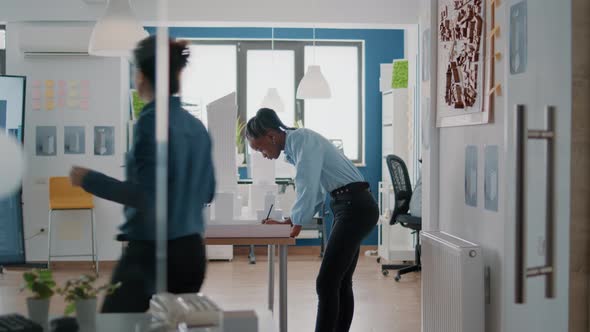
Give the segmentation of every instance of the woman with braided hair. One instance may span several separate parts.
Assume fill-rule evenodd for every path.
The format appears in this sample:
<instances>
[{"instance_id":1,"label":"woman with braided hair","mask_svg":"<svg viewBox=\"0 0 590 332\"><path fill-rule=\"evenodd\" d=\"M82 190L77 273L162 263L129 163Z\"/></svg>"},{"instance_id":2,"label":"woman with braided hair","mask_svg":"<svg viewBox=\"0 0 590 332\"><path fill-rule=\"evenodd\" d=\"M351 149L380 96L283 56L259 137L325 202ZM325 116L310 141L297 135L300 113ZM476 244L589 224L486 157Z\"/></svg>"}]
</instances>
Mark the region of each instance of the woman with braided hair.
<instances>
[{"instance_id":1,"label":"woman with braided hair","mask_svg":"<svg viewBox=\"0 0 590 332\"><path fill-rule=\"evenodd\" d=\"M358 258L362 240L374 229L378 220L378 207L367 183L352 162L330 142L318 133L308 129L298 129L287 127L272 109L264 108L259 110L255 116L248 121L246 128L246 137L252 149L261 153L268 159L277 159L282 150L288 162L295 166L296 170L295 182L297 197L292 210L291 217L282 222L268 219L261 221L266 224L288 224L292 226L291 236L295 237L300 233L303 223L310 221L315 213L322 205L326 192L331 194L331 208L334 214L334 223L316 281L316 289L319 300L315 332L349 331L354 311L354 300L352 284L352 278Z\"/></svg>"}]
</instances>

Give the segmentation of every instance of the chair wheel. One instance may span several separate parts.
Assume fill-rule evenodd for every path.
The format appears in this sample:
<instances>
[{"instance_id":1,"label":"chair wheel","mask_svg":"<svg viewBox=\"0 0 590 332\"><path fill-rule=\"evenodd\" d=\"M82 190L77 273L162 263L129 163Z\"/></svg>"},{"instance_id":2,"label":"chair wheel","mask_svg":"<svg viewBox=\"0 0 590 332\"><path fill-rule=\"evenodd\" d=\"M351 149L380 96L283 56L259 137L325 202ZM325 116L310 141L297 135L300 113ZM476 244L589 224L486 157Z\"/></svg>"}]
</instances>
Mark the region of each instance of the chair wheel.
<instances>
[{"instance_id":1,"label":"chair wheel","mask_svg":"<svg viewBox=\"0 0 590 332\"><path fill-rule=\"evenodd\" d=\"M389 271L387 270L382 270L383 277L384 276L388 276L389 275Z\"/></svg>"},{"instance_id":2,"label":"chair wheel","mask_svg":"<svg viewBox=\"0 0 590 332\"><path fill-rule=\"evenodd\" d=\"M376 259L377 263L381 263L381 257L379 257Z\"/></svg>"},{"instance_id":3,"label":"chair wheel","mask_svg":"<svg viewBox=\"0 0 590 332\"><path fill-rule=\"evenodd\" d=\"M396 275L394 278L395 281L398 282L400 281L401 277L402 276Z\"/></svg>"}]
</instances>

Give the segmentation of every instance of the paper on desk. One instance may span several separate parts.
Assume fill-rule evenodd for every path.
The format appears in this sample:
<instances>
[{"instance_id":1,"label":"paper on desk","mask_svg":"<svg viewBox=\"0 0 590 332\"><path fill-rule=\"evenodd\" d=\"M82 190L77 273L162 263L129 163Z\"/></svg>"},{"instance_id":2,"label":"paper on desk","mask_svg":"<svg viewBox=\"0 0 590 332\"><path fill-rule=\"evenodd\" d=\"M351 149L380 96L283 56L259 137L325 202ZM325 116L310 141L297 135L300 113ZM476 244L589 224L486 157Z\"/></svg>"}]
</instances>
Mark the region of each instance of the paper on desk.
<instances>
[{"instance_id":1,"label":"paper on desk","mask_svg":"<svg viewBox=\"0 0 590 332\"><path fill-rule=\"evenodd\" d=\"M206 233L206 238L289 238L291 231L291 225L265 225L261 224L239 225L230 224L232 225L208 225Z\"/></svg>"}]
</instances>

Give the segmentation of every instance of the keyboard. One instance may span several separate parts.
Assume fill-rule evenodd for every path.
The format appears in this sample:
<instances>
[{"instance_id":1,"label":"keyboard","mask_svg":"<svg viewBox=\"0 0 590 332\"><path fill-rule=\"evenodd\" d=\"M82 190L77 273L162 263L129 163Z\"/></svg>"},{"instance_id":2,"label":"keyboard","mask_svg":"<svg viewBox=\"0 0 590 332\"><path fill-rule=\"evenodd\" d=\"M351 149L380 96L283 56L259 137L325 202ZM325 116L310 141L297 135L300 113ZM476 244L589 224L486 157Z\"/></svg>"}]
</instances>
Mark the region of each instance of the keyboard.
<instances>
[{"instance_id":1,"label":"keyboard","mask_svg":"<svg viewBox=\"0 0 590 332\"><path fill-rule=\"evenodd\" d=\"M18 314L5 314L0 316L0 332L43 332L43 328L38 324Z\"/></svg>"}]
</instances>

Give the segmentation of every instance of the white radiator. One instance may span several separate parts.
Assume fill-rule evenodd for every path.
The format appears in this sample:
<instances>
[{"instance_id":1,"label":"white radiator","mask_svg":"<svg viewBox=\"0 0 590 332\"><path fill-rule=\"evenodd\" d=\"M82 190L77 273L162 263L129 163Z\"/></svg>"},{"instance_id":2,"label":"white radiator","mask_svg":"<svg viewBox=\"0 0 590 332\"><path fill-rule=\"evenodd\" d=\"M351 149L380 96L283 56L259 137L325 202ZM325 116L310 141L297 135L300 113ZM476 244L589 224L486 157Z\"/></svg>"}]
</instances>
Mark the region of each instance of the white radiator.
<instances>
[{"instance_id":1,"label":"white radiator","mask_svg":"<svg viewBox=\"0 0 590 332\"><path fill-rule=\"evenodd\" d=\"M422 312L423 332L484 332L484 273L483 256L481 248L477 245L443 232L421 232L422 244Z\"/></svg>"}]
</instances>

